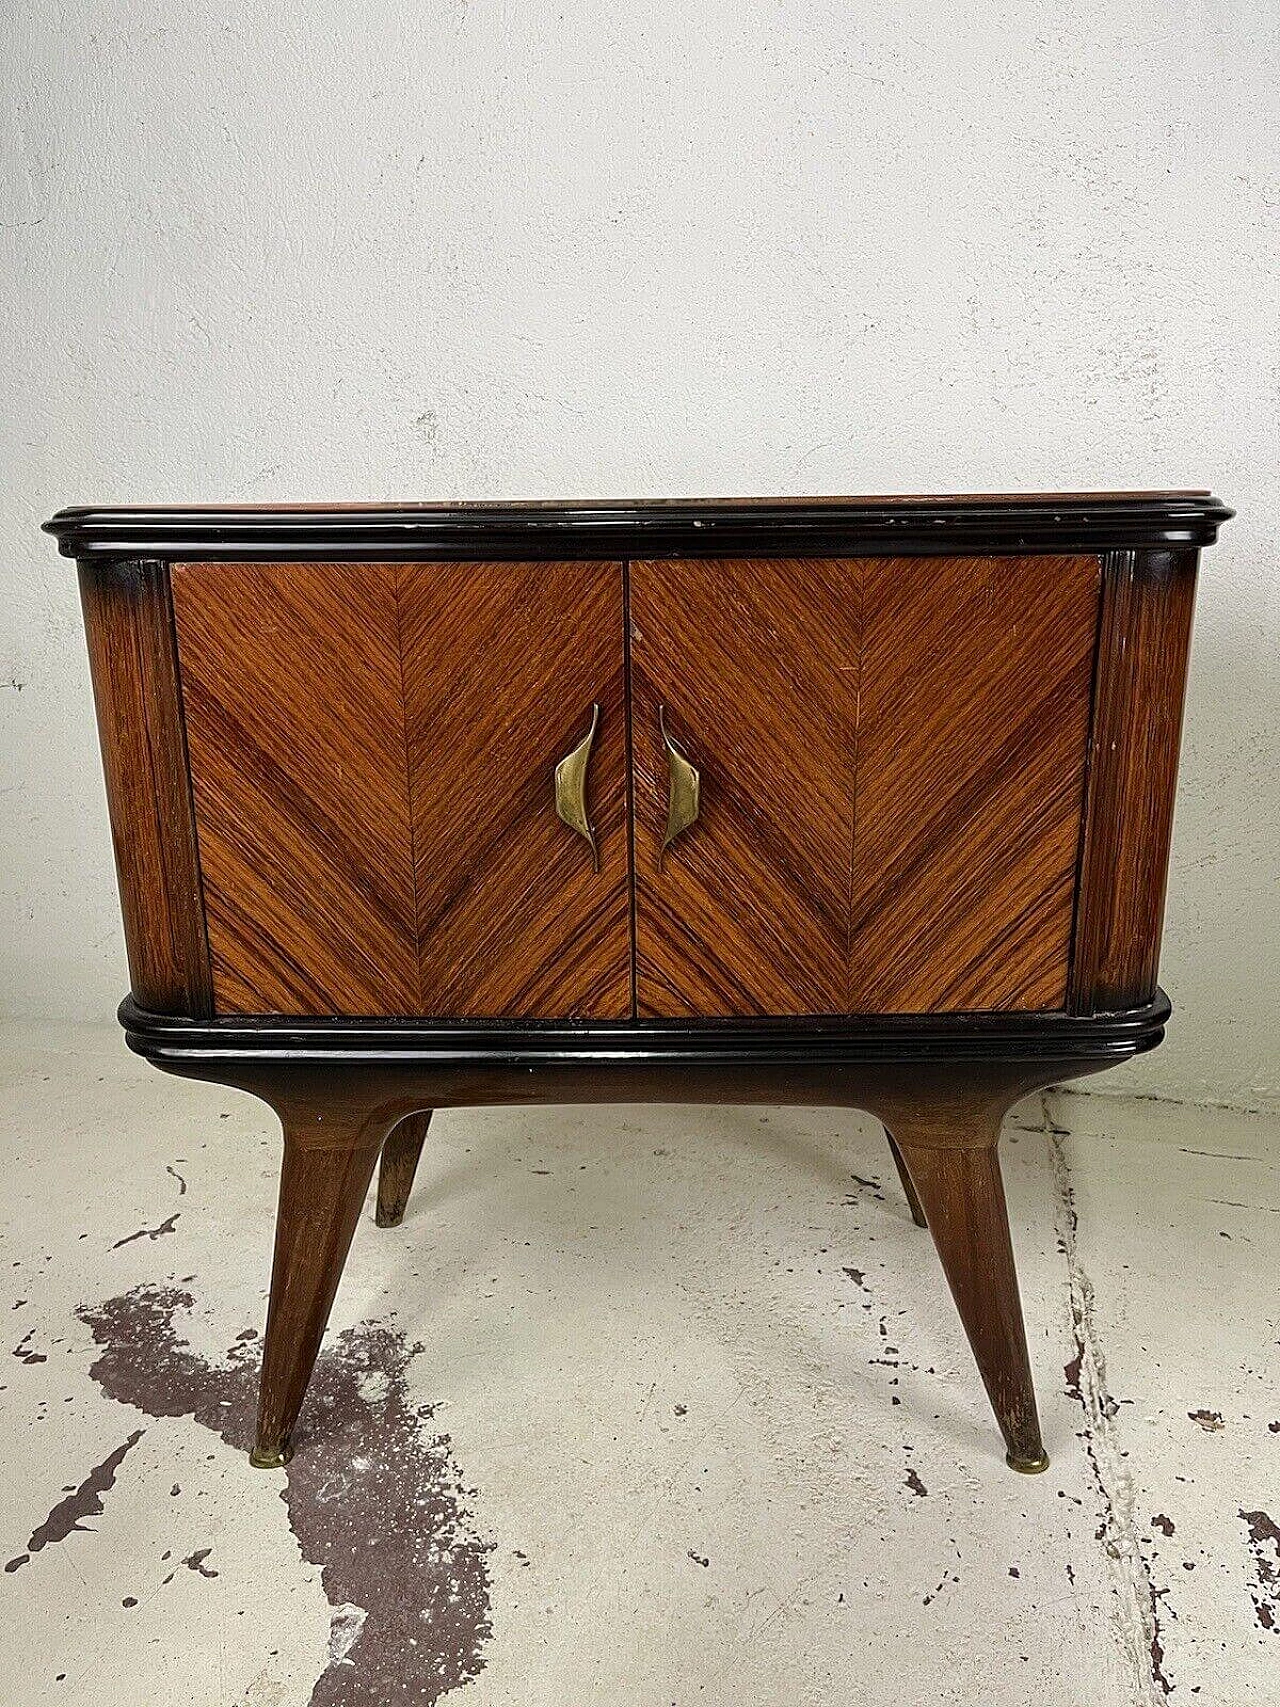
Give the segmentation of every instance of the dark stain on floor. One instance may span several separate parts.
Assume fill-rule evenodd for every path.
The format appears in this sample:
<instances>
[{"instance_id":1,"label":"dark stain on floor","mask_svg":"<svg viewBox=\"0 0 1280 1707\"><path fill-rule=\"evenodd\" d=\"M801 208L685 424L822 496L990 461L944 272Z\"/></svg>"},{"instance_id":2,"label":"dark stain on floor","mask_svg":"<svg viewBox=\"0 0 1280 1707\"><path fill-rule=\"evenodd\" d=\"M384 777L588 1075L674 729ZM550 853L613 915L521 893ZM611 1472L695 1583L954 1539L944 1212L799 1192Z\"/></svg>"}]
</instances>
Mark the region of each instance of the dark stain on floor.
<instances>
[{"instance_id":1,"label":"dark stain on floor","mask_svg":"<svg viewBox=\"0 0 1280 1707\"><path fill-rule=\"evenodd\" d=\"M137 1240L145 1238L153 1242L160 1237L174 1232L181 1212L175 1212L155 1228L141 1228L111 1245L113 1250L121 1248Z\"/></svg>"},{"instance_id":2,"label":"dark stain on floor","mask_svg":"<svg viewBox=\"0 0 1280 1707\"><path fill-rule=\"evenodd\" d=\"M860 1193L868 1193L876 1202L885 1202L885 1197L879 1180L874 1178L866 1178L853 1173L849 1176L854 1182L858 1191L847 1196L844 1201L844 1206L851 1207L857 1204Z\"/></svg>"},{"instance_id":3,"label":"dark stain on floor","mask_svg":"<svg viewBox=\"0 0 1280 1707\"><path fill-rule=\"evenodd\" d=\"M1255 1581L1249 1586L1257 1623L1263 1630L1274 1631L1280 1628L1280 1526L1264 1511L1242 1511L1238 1513L1248 1529L1248 1545L1254 1568Z\"/></svg>"},{"instance_id":4,"label":"dark stain on floor","mask_svg":"<svg viewBox=\"0 0 1280 1707\"><path fill-rule=\"evenodd\" d=\"M401 1331L384 1323L348 1329L320 1354L281 1495L304 1558L318 1567L332 1611L328 1664L313 1689L310 1707L395 1707L401 1703L433 1703L476 1676L485 1664L484 1647L491 1636L489 1554L494 1544L477 1533L448 1437L430 1429L434 1407L410 1402L405 1373L422 1346L408 1346ZM177 1288L144 1286L78 1312L102 1350L89 1371L107 1395L157 1418L191 1417L242 1452L252 1444L258 1369L257 1336L236 1338L222 1365L209 1363L182 1340L174 1324L179 1314L192 1308L192 1296ZM208 1578L207 1547L183 1562ZM244 1466L245 1478L263 1474Z\"/></svg>"},{"instance_id":5,"label":"dark stain on floor","mask_svg":"<svg viewBox=\"0 0 1280 1707\"><path fill-rule=\"evenodd\" d=\"M207 1579L214 1579L219 1575L218 1571L210 1567L205 1563L212 1551L212 1547L206 1546L195 1551L181 1560L181 1565Z\"/></svg>"},{"instance_id":6,"label":"dark stain on floor","mask_svg":"<svg viewBox=\"0 0 1280 1707\"><path fill-rule=\"evenodd\" d=\"M1221 1432L1225 1427L1225 1423L1221 1413L1207 1409L1201 1409L1194 1411L1188 1412L1188 1418L1207 1432Z\"/></svg>"},{"instance_id":7,"label":"dark stain on floor","mask_svg":"<svg viewBox=\"0 0 1280 1707\"><path fill-rule=\"evenodd\" d=\"M100 1463L94 1467L78 1486L67 1491L65 1498L52 1508L44 1522L34 1530L27 1542L27 1550L8 1561L3 1569L10 1574L29 1562L31 1556L48 1545L60 1543L73 1533L87 1531L91 1526L84 1520L102 1515L104 1495L114 1486L117 1471L124 1458L143 1436L144 1430L138 1428Z\"/></svg>"},{"instance_id":8,"label":"dark stain on floor","mask_svg":"<svg viewBox=\"0 0 1280 1707\"><path fill-rule=\"evenodd\" d=\"M12 1355L24 1364L35 1365L47 1362L47 1356L32 1349L29 1343L34 1336L36 1330L32 1327L12 1350Z\"/></svg>"}]
</instances>

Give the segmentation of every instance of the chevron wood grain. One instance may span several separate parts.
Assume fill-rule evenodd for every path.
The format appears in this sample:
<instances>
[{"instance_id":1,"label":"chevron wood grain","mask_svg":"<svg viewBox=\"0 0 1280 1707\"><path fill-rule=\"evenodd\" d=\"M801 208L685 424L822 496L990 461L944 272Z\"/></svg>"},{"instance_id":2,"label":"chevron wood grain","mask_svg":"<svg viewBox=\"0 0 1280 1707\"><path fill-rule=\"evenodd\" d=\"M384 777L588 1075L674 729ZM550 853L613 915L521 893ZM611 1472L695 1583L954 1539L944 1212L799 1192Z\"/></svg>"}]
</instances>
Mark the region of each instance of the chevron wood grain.
<instances>
[{"instance_id":1,"label":"chevron wood grain","mask_svg":"<svg viewBox=\"0 0 1280 1707\"><path fill-rule=\"evenodd\" d=\"M745 562L669 560L630 565L630 630L634 749L637 1006L640 1015L820 1014L845 1012L853 813L854 740L858 685L859 577L855 562L826 559ZM701 816L659 861L668 804L668 763L657 725L661 705L671 732L701 773Z\"/></svg>"},{"instance_id":2,"label":"chevron wood grain","mask_svg":"<svg viewBox=\"0 0 1280 1707\"><path fill-rule=\"evenodd\" d=\"M1100 561L1082 556L867 560L865 570L849 1005L857 1013L1057 1009L1065 1006L1100 590Z\"/></svg>"},{"instance_id":3,"label":"chevron wood grain","mask_svg":"<svg viewBox=\"0 0 1280 1707\"><path fill-rule=\"evenodd\" d=\"M422 1013L473 1016L618 1018L631 1012L631 953L623 577L620 563L502 562L407 566L403 585L402 624L417 903ZM587 733L594 703L601 709L589 765L587 802L601 859L596 873L588 844L556 817L553 785L554 767Z\"/></svg>"},{"instance_id":4,"label":"chevron wood grain","mask_svg":"<svg viewBox=\"0 0 1280 1707\"><path fill-rule=\"evenodd\" d=\"M553 1018L779 1015L1062 1008L1066 1000L1100 580L1097 557L678 560L634 562L627 578L620 563L250 564L175 566L173 595L216 1012ZM594 704L601 708L588 796L602 864L555 813L553 769L589 729ZM670 778L659 715L703 778L699 819L662 855ZM628 819L628 709L635 814Z\"/></svg>"},{"instance_id":5,"label":"chevron wood grain","mask_svg":"<svg viewBox=\"0 0 1280 1707\"><path fill-rule=\"evenodd\" d=\"M418 1011L417 937L401 673L397 566L308 563L175 564L171 580L217 1013L408 1014Z\"/></svg>"},{"instance_id":6,"label":"chevron wood grain","mask_svg":"<svg viewBox=\"0 0 1280 1707\"><path fill-rule=\"evenodd\" d=\"M614 1018L632 1010L624 631L620 564L312 564L177 565L173 591L217 1012ZM584 734L595 702L602 710L587 783L601 861L555 816L554 765Z\"/></svg>"}]
</instances>

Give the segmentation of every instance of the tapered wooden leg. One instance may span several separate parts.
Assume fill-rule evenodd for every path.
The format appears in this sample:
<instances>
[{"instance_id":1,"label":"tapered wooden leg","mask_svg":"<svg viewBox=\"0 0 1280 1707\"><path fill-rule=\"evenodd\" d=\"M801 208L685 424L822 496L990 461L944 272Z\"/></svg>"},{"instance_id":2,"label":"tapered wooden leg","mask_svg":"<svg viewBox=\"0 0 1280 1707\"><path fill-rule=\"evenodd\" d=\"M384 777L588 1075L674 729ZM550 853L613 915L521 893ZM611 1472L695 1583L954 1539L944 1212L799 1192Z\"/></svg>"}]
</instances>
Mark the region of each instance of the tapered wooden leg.
<instances>
[{"instance_id":1,"label":"tapered wooden leg","mask_svg":"<svg viewBox=\"0 0 1280 1707\"><path fill-rule=\"evenodd\" d=\"M1041 1437L996 1144L999 1117L973 1115L968 1133L964 1132L965 1115L951 1112L949 1133L956 1142L944 1147L930 1141L936 1133L938 1121L926 1119L920 1124L924 1142L914 1142L911 1123L895 1120L898 1147L912 1180L1007 1447L1007 1461L1012 1468L1032 1474L1049 1465Z\"/></svg>"},{"instance_id":2,"label":"tapered wooden leg","mask_svg":"<svg viewBox=\"0 0 1280 1707\"><path fill-rule=\"evenodd\" d=\"M257 1433L250 1463L259 1468L277 1467L290 1457L290 1437L305 1394L382 1141L397 1116L360 1103L359 1095L324 1094L310 1099L273 1099L284 1125L284 1144L271 1289L264 1346Z\"/></svg>"},{"instance_id":3,"label":"tapered wooden leg","mask_svg":"<svg viewBox=\"0 0 1280 1707\"><path fill-rule=\"evenodd\" d=\"M376 1222L379 1227L388 1228L398 1226L403 1219L433 1111L428 1110L405 1117L390 1133L383 1146L380 1165L376 1213Z\"/></svg>"},{"instance_id":4,"label":"tapered wooden leg","mask_svg":"<svg viewBox=\"0 0 1280 1707\"><path fill-rule=\"evenodd\" d=\"M893 1134L886 1129L886 1137L914 1223L918 1228L925 1228L927 1224L915 1187Z\"/></svg>"}]
</instances>

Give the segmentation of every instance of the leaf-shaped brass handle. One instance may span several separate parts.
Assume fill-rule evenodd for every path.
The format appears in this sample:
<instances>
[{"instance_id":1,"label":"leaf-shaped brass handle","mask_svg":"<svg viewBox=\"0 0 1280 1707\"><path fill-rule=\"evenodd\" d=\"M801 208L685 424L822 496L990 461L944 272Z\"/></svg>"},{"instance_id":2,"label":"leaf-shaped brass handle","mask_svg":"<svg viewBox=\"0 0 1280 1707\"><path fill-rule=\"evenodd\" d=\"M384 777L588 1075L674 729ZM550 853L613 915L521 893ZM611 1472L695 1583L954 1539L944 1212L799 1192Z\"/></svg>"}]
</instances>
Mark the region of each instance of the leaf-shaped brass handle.
<instances>
[{"instance_id":1,"label":"leaf-shaped brass handle","mask_svg":"<svg viewBox=\"0 0 1280 1707\"><path fill-rule=\"evenodd\" d=\"M676 839L697 821L700 807L700 772L686 757L667 729L664 706L658 706L659 729L668 757L669 775L668 815L665 835L659 854L659 870L667 850Z\"/></svg>"},{"instance_id":2,"label":"leaf-shaped brass handle","mask_svg":"<svg viewBox=\"0 0 1280 1707\"><path fill-rule=\"evenodd\" d=\"M599 856L595 835L588 816L586 799L588 768L593 744L600 720L600 706L596 702L592 707L591 723L586 735L554 768L554 791L556 812L561 821L586 840L591 849L594 871L600 871Z\"/></svg>"}]
</instances>

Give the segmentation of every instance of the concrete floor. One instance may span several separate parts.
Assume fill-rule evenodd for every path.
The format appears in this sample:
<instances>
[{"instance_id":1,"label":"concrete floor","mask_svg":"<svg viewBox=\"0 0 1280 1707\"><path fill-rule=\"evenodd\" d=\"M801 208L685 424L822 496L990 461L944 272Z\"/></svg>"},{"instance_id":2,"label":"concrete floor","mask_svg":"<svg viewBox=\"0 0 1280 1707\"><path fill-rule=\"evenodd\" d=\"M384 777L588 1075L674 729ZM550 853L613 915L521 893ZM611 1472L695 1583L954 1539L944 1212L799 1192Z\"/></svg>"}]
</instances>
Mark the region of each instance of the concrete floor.
<instances>
[{"instance_id":1,"label":"concrete floor","mask_svg":"<svg viewBox=\"0 0 1280 1707\"><path fill-rule=\"evenodd\" d=\"M435 1122L405 1226L382 1233L365 1217L341 1289L299 1453L287 1474L251 1472L243 1456L267 1274L278 1140L269 1111L245 1096L168 1079L127 1056L115 1033L97 1028L5 1034L4 1263L11 1351L3 1381L2 1613L9 1656L5 1703L367 1707L461 1697L474 1706L1002 1703L1102 1707L1196 1699L1201 1706L1280 1700L1279 1120L1094 1096L1056 1095L1017 1110L1002 1148L1052 1469L1039 1479L1010 1474L926 1235L912 1228L878 1127L832 1112L616 1108L445 1114Z\"/></svg>"}]
</instances>

